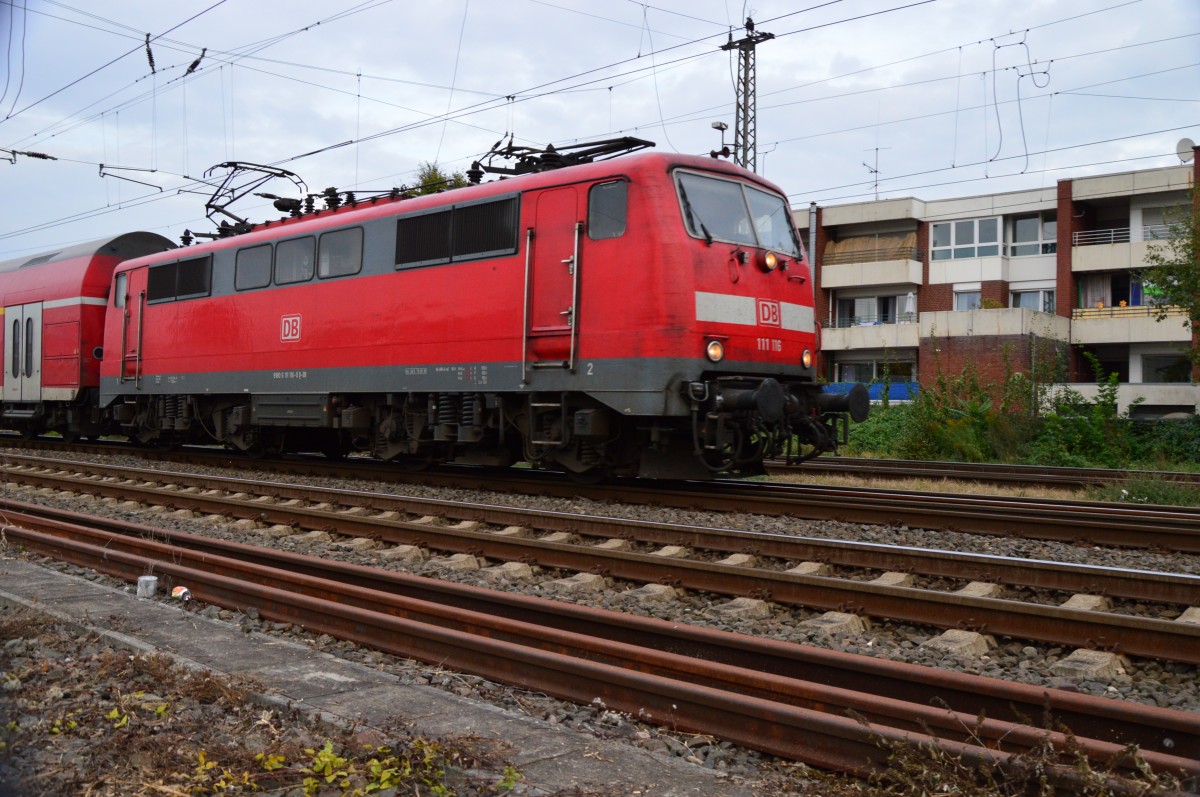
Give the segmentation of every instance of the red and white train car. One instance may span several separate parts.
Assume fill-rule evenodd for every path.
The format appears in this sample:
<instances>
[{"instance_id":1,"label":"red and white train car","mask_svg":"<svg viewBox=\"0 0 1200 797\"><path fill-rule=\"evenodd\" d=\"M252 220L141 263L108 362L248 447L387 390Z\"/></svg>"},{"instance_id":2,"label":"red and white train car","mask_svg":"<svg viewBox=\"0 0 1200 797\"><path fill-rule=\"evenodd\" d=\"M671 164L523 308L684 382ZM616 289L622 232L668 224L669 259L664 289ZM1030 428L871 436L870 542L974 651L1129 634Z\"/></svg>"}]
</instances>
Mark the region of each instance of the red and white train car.
<instances>
[{"instance_id":1,"label":"red and white train car","mask_svg":"<svg viewBox=\"0 0 1200 797\"><path fill-rule=\"evenodd\" d=\"M175 248L169 240L153 233L132 233L72 246L56 251L0 263L0 305L4 366L0 381L0 415L6 428L17 429L30 436L51 429L70 435L101 433L105 425L97 406L105 315L114 268L124 260Z\"/></svg>"}]
</instances>

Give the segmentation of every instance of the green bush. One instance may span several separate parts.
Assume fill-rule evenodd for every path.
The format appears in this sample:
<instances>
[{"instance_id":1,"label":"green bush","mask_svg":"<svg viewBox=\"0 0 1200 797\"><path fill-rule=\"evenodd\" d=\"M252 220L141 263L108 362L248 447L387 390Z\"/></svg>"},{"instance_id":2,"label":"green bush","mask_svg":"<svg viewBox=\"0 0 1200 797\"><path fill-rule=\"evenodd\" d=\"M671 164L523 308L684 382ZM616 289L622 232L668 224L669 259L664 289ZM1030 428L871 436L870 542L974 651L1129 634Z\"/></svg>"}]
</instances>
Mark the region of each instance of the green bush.
<instances>
[{"instance_id":1,"label":"green bush","mask_svg":"<svg viewBox=\"0 0 1200 797\"><path fill-rule=\"evenodd\" d=\"M1200 416L1192 416L1185 420L1137 422L1133 426L1133 461L1139 467L1159 469L1192 470L1200 469Z\"/></svg>"},{"instance_id":2,"label":"green bush","mask_svg":"<svg viewBox=\"0 0 1200 797\"><path fill-rule=\"evenodd\" d=\"M1171 480L1164 478L1143 478L1129 481L1121 485L1109 485L1090 491L1090 500L1120 503L1174 506L1200 506L1200 486Z\"/></svg>"}]
</instances>

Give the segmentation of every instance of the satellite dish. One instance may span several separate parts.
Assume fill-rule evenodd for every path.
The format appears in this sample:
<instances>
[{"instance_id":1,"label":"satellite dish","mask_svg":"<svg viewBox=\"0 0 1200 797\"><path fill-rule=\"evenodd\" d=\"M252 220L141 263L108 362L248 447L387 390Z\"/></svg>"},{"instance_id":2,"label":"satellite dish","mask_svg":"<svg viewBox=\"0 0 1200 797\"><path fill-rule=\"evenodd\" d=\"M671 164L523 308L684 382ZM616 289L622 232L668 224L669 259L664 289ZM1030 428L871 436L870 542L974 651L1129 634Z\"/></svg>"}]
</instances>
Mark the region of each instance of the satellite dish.
<instances>
[{"instance_id":1,"label":"satellite dish","mask_svg":"<svg viewBox=\"0 0 1200 797\"><path fill-rule=\"evenodd\" d=\"M1193 158L1195 145L1192 139L1185 137L1178 142L1176 152L1182 163L1189 163Z\"/></svg>"}]
</instances>

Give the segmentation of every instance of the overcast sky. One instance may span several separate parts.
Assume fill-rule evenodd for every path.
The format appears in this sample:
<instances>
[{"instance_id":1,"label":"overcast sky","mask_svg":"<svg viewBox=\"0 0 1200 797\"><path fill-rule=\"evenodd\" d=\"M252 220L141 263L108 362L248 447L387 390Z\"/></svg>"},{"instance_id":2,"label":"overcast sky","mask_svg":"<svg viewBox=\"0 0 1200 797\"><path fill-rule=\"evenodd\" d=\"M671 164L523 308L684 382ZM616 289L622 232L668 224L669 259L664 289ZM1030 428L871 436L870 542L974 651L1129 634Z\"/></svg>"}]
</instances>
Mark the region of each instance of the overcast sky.
<instances>
[{"instance_id":1,"label":"overcast sky","mask_svg":"<svg viewBox=\"0 0 1200 797\"><path fill-rule=\"evenodd\" d=\"M1200 141L1200 2L1196 0L760 0L748 5L730 0L438 0L171 0L0 0L0 51L5 52L0 118L0 261L131 230L153 230L176 240L185 229L212 231L203 206L212 190L199 182L214 165L235 159L291 170L315 193L329 186L368 192L410 183L422 161L461 172L502 137L530 147L628 135L651 140L663 151L706 153L722 143L713 121L734 123L736 57L719 45L745 37L745 16L775 37L757 47L757 170L782 188L796 207L910 195L928 199L1048 186L1065 177L1177 165L1176 145L1184 136ZM279 216L264 200L250 196L230 209L254 222ZM259 190L296 196L292 183L276 180ZM53 155L53 161L10 152Z\"/></svg>"}]
</instances>

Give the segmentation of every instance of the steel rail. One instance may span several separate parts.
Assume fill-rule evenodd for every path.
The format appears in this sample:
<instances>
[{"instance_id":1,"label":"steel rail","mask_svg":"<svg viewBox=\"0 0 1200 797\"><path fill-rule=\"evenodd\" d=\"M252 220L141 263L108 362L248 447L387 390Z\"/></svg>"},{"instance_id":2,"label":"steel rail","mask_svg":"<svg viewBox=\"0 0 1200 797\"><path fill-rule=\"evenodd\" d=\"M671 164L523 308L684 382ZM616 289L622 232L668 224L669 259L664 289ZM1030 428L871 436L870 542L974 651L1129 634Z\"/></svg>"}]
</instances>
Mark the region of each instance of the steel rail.
<instances>
[{"instance_id":1,"label":"steel rail","mask_svg":"<svg viewBox=\"0 0 1200 797\"><path fill-rule=\"evenodd\" d=\"M781 461L768 461L766 465L769 473L845 475L869 479L932 479L1029 486L1058 486L1081 487L1152 479L1187 484L1200 484L1200 473L1189 472L1118 469L1055 467L989 463L969 463L823 456L798 465L789 465Z\"/></svg>"},{"instance_id":2,"label":"steel rail","mask_svg":"<svg viewBox=\"0 0 1200 797\"><path fill-rule=\"evenodd\" d=\"M670 545L729 553L744 553L793 561L814 561L833 565L1000 583L1040 589L1101 594L1112 597L1185 605L1200 605L1200 576L1060 563L999 556L817 538L798 534L771 533L670 524L360 491L122 467L81 462L22 457L0 467L0 471L38 486L74 490L80 483L70 468L92 474L108 474L108 480L86 479L86 490L102 495L162 502L173 506L289 525L299 522L313 528L334 528L345 535L355 532L375 536L369 521L362 529L344 524L352 519L335 510L306 512L303 507L286 505L294 501L350 504L382 513L391 512L441 516L450 520L522 526L546 532L564 531L602 538L623 538L647 544ZM271 497L275 504L237 499L220 495L198 495L160 486L165 483L233 493L248 491ZM23 463L47 470L10 470Z\"/></svg>"},{"instance_id":3,"label":"steel rail","mask_svg":"<svg viewBox=\"0 0 1200 797\"><path fill-rule=\"evenodd\" d=\"M144 572L158 572L177 582L184 581L198 598L241 609L253 604L264 617L307 627L401 655L413 656L586 703L598 696L606 706L697 732L711 732L750 747L832 768L859 770L864 761L879 761L878 739L932 742L917 730L925 726L951 738L936 743L971 760L1007 761L1008 755L978 748L974 744L1007 744L1011 749L1037 745L1046 733L1017 724L976 718L973 714L909 704L887 697L853 695L840 688L801 682L794 678L703 661L662 650L647 653L630 644L592 637L574 630L548 629L506 617L494 617L306 574L290 574L208 551L191 552L178 545L192 535L172 534L172 544L87 530L77 526L58 530L70 540L13 527L4 530L30 547L133 580ZM1139 706L1143 722L1148 716L1163 746L1194 745L1200 736L1200 717ZM1191 777L1200 776L1200 761L1147 750L1144 757L1153 768ZM1095 760L1119 757L1121 744L1089 739L1082 745ZM829 712L864 711L870 723L849 721ZM1066 747L1064 736L1049 734L1056 746ZM1086 698L1107 712L1109 701ZM563 662L561 654L589 659ZM488 639L475 644L471 635L485 634ZM99 544L82 542L91 535ZM307 594L298 599L293 589Z\"/></svg>"},{"instance_id":4,"label":"steel rail","mask_svg":"<svg viewBox=\"0 0 1200 797\"><path fill-rule=\"evenodd\" d=\"M269 468L303 474L348 476L452 487L570 497L585 494L592 498L700 510L769 514L796 518L885 525L900 523L916 528L1137 548L1152 548L1200 554L1200 510L1187 508L1072 501L887 490L872 488L842 488L738 481L684 482L626 480L587 488L551 474L534 471L502 471L460 467L417 473L403 472L376 461L345 461L334 464L313 459L271 460ZM230 467L264 467L264 463L222 453L207 454L192 448L179 458ZM173 455L161 451L153 456L167 458Z\"/></svg>"},{"instance_id":5,"label":"steel rail","mask_svg":"<svg viewBox=\"0 0 1200 797\"><path fill-rule=\"evenodd\" d=\"M753 595L786 604L871 615L947 628L966 628L988 633L1075 646L1110 649L1124 653L1200 664L1200 625L1147 618L900 587L723 564L516 537L503 537L484 531L438 527L431 524L297 506L283 507L261 502L171 492L171 496L200 511L232 513L286 525L298 524L333 530L338 533L490 557L582 572L601 572L614 577L649 583L673 583L687 588L735 596ZM1184 585L1190 578L1162 575L1158 579ZM108 488L120 493L129 491L128 485L110 484ZM104 486L95 480L87 482L88 489Z\"/></svg>"},{"instance_id":6,"label":"steel rail","mask_svg":"<svg viewBox=\"0 0 1200 797\"><path fill-rule=\"evenodd\" d=\"M169 546L172 558L185 550L203 556L232 557L247 563L284 569L300 574L351 583L388 593L567 630L585 626L592 636L622 640L780 674L790 674L844 688L868 689L883 694L904 694L916 702L945 704L953 710L976 714L982 707L990 716L1018 723L1049 708L1074 729L1147 749L1192 752L1200 759L1200 737L1169 722L1153 708L1137 707L1135 715L1151 714L1151 724L1132 734L1123 726L1136 723L1124 713L1131 704L910 665L634 616L373 568L121 521L110 521L35 505L11 508L6 514L29 528L76 539L92 536L119 550L151 539Z\"/></svg>"}]
</instances>

